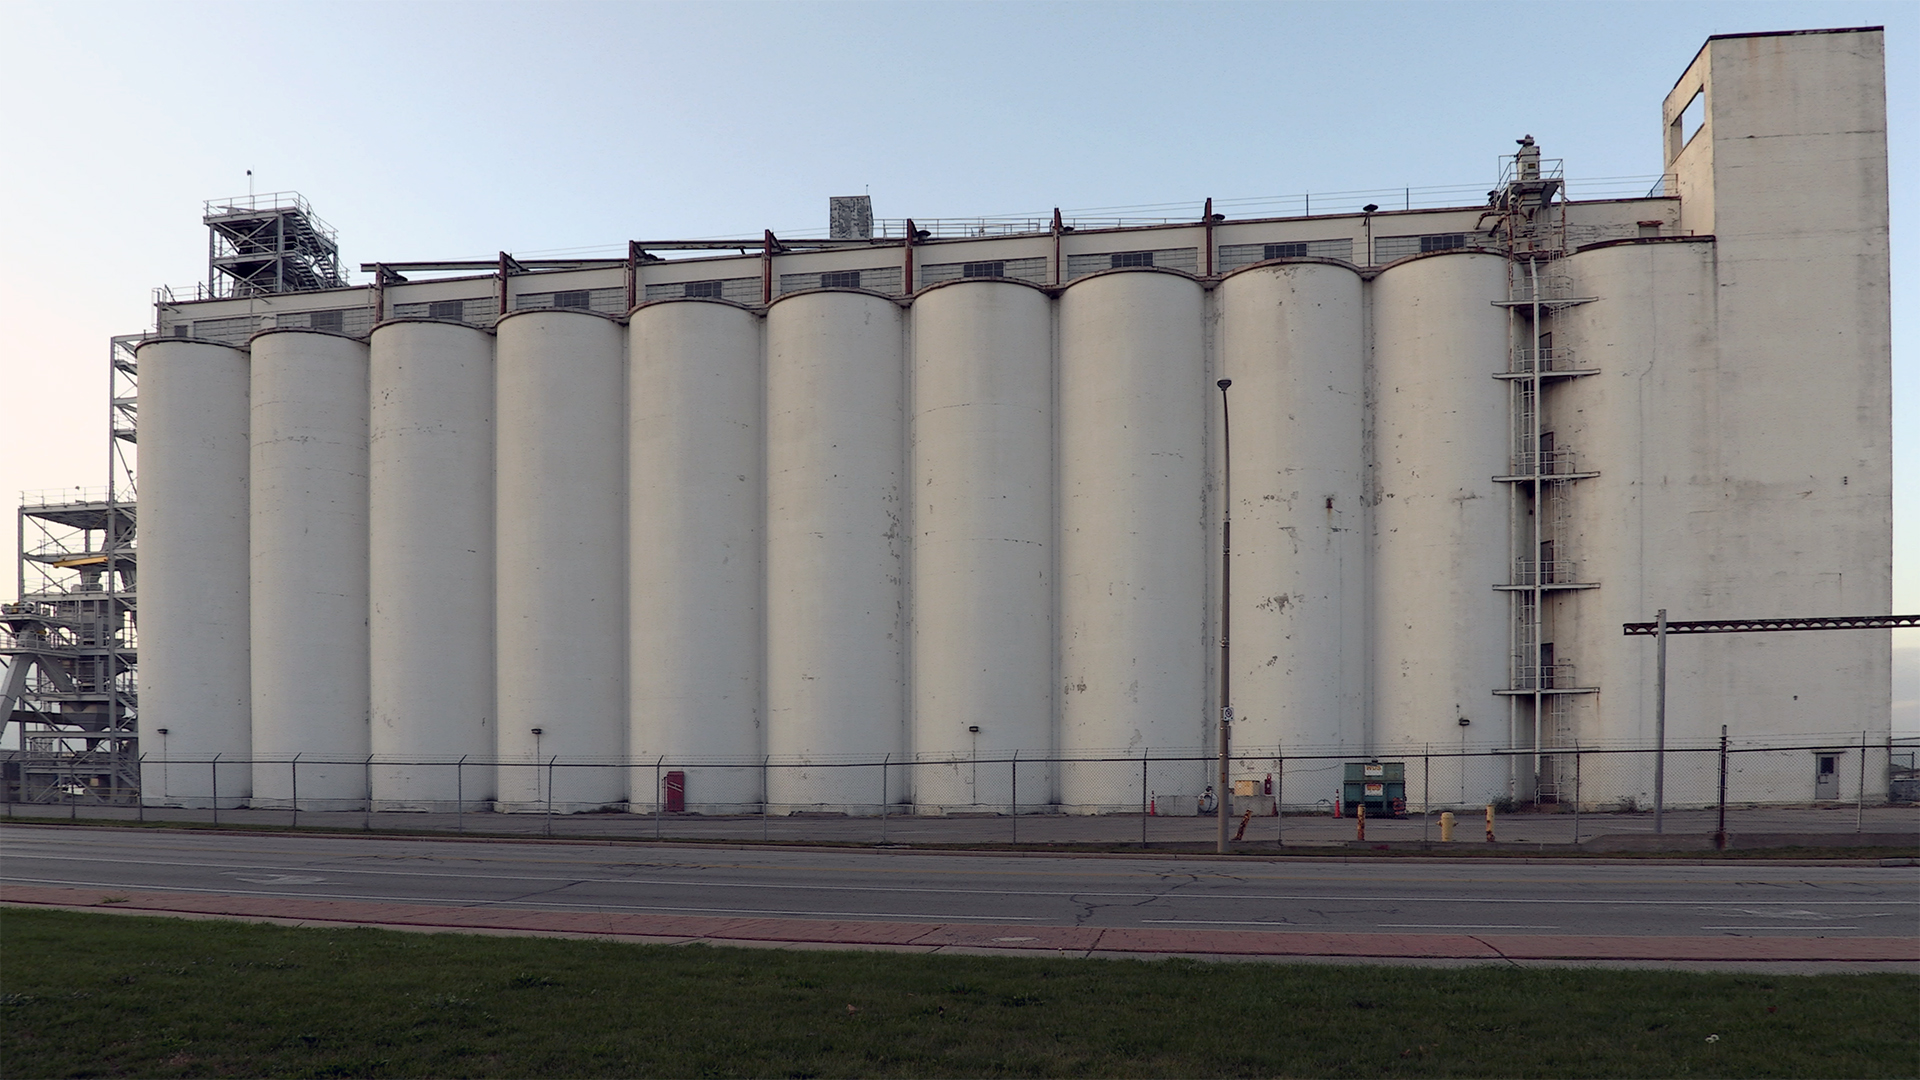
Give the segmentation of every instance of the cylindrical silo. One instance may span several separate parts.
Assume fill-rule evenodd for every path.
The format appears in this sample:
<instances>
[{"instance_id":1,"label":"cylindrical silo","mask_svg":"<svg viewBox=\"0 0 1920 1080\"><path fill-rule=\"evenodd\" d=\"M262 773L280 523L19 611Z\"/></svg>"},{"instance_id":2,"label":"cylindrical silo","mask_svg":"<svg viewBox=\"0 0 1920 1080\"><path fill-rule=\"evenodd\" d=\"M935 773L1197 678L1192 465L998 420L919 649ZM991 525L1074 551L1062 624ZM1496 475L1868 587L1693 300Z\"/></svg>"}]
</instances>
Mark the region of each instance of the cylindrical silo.
<instances>
[{"instance_id":1,"label":"cylindrical silo","mask_svg":"<svg viewBox=\"0 0 1920 1080\"><path fill-rule=\"evenodd\" d=\"M1237 710L1232 743L1237 755L1281 747L1296 752L1356 752L1365 746L1366 629L1365 332L1361 278L1351 269L1331 264L1307 263L1255 268L1226 278L1217 291L1222 375L1232 380L1231 508L1233 519L1232 696Z\"/></svg>"},{"instance_id":2,"label":"cylindrical silo","mask_svg":"<svg viewBox=\"0 0 1920 1080\"><path fill-rule=\"evenodd\" d=\"M1129 271L1091 276L1069 287L1059 301L1058 466L1058 625L1061 687L1059 743L1064 757L1199 754L1211 743L1211 709L1206 682L1208 650L1215 640L1209 625L1205 470L1208 412L1218 398L1205 363L1201 287L1190 278L1165 272ZM1138 772L1128 767L1063 764L1059 799L1068 809L1093 810L1139 806ZM1162 809L1192 808L1209 771L1204 761L1153 766L1147 786Z\"/></svg>"},{"instance_id":3,"label":"cylindrical silo","mask_svg":"<svg viewBox=\"0 0 1920 1080\"><path fill-rule=\"evenodd\" d=\"M713 301L674 301L635 310L629 325L628 479L629 483L630 754L638 764L631 777L631 809L650 812L659 796L653 789L655 766L683 773L687 809L722 813L756 809L762 798L762 562L764 389L761 320L743 309Z\"/></svg>"},{"instance_id":4,"label":"cylindrical silo","mask_svg":"<svg viewBox=\"0 0 1920 1080\"><path fill-rule=\"evenodd\" d=\"M901 801L898 771L883 784L880 769L833 767L834 763L899 761L906 748L904 668L905 589L903 317L895 302L867 293L824 291L799 294L776 303L767 314L767 419L766 670L770 801L776 809L827 806L871 809L883 799Z\"/></svg>"},{"instance_id":5,"label":"cylindrical silo","mask_svg":"<svg viewBox=\"0 0 1920 1080\"><path fill-rule=\"evenodd\" d=\"M1017 751L1044 758L1052 748L1053 375L1051 302L1036 288L1001 282L969 282L932 289L918 297L912 310L912 583L911 714L915 802L924 809L1004 809L1011 803L1011 766L999 763ZM1030 795L1051 792L1050 767L1037 766L1021 774Z\"/></svg>"},{"instance_id":6,"label":"cylindrical silo","mask_svg":"<svg viewBox=\"0 0 1920 1080\"><path fill-rule=\"evenodd\" d=\"M1510 737L1507 702L1494 692L1509 687L1509 601L1495 586L1509 581L1509 490L1492 478L1510 473L1508 385L1490 376L1507 368L1507 315L1494 303L1506 297L1506 262L1493 254L1469 253L1411 259L1386 269L1373 283L1376 449L1374 563L1374 754L1403 760L1424 751L1473 751L1506 746ZM1507 768L1495 758L1459 758L1455 767L1435 770L1433 800L1476 805L1508 791Z\"/></svg>"},{"instance_id":7,"label":"cylindrical silo","mask_svg":"<svg viewBox=\"0 0 1920 1080\"><path fill-rule=\"evenodd\" d=\"M366 760L369 756L367 479L368 347L347 337L305 330L273 330L252 340L250 512L254 805L285 805L296 796L301 807L342 810L361 807L368 796Z\"/></svg>"},{"instance_id":8,"label":"cylindrical silo","mask_svg":"<svg viewBox=\"0 0 1920 1080\"><path fill-rule=\"evenodd\" d=\"M496 606L498 801L504 810L577 810L617 804L626 799L626 733L625 382L622 328L610 319L572 310L536 309L511 314L496 324Z\"/></svg>"},{"instance_id":9,"label":"cylindrical silo","mask_svg":"<svg viewBox=\"0 0 1920 1080\"><path fill-rule=\"evenodd\" d=\"M138 359L142 378L139 542L141 658L138 674L141 707L142 799L157 805L208 806L217 792L221 806L238 805L251 795L251 719L248 575L249 360L244 352L223 345L187 340L155 340L139 346ZM214 763L216 756L235 765L223 768Z\"/></svg>"},{"instance_id":10,"label":"cylindrical silo","mask_svg":"<svg viewBox=\"0 0 1920 1080\"><path fill-rule=\"evenodd\" d=\"M493 555L493 350L491 334L459 323L400 320L379 326L370 339L369 486L370 676L372 779L376 807L452 809L456 799L474 803L492 800L494 738Z\"/></svg>"},{"instance_id":11,"label":"cylindrical silo","mask_svg":"<svg viewBox=\"0 0 1920 1080\"><path fill-rule=\"evenodd\" d=\"M1651 638L1623 636L1622 623L1651 621L1661 607L1675 620L1789 615L1825 607L1760 611L1737 599L1729 605L1727 552L1737 549L1746 536L1713 536L1726 512L1720 479L1740 469L1721 446L1725 384L1712 328L1716 293L1714 247L1710 239L1605 245L1566 259L1576 295L1597 299L1562 311L1551 325L1557 361L1569 369L1594 373L1547 382L1545 424L1578 453L1578 469L1600 475L1568 485L1566 524L1559 555L1573 580L1600 585L1555 596L1556 659L1571 662L1579 684L1600 689L1573 702L1569 743L1650 746L1655 742L1656 647ZM1846 638L1843 634L1694 635L1671 642L1668 675L1668 745L1695 747L1717 741L1720 724L1752 725L1754 717L1739 712L1740 693L1780 678L1766 693L1788 717L1795 707L1822 708L1810 685L1855 678L1864 640L1846 640L1836 654L1809 665L1792 652ZM1582 800L1591 803L1654 802L1653 755L1590 755L1583 761ZM1670 756L1666 776L1668 806L1698 803L1717 790L1716 754ZM1764 654L1759 664L1728 666L1729 654L1743 646ZM1812 801L1813 768L1780 774L1807 784L1794 798Z\"/></svg>"}]
</instances>

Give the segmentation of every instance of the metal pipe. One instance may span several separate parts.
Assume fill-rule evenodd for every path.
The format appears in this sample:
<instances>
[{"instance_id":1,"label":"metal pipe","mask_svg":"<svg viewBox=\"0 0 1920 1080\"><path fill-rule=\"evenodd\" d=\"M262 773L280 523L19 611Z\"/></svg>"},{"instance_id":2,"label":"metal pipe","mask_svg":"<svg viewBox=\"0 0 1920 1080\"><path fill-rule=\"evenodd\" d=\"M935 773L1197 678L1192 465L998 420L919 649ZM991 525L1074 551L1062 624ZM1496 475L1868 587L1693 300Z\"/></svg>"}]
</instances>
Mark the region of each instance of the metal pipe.
<instances>
[{"instance_id":1,"label":"metal pipe","mask_svg":"<svg viewBox=\"0 0 1920 1080\"><path fill-rule=\"evenodd\" d=\"M290 827L297 830L298 818L298 790L297 786L298 774L298 760L302 753L296 753L290 763L290 799L292 814Z\"/></svg>"},{"instance_id":2,"label":"metal pipe","mask_svg":"<svg viewBox=\"0 0 1920 1080\"><path fill-rule=\"evenodd\" d=\"M1655 705L1656 751L1654 793L1654 830L1657 835L1663 832L1664 810L1664 778L1666 730L1667 634L1667 610L1663 608L1657 611L1656 650L1656 701Z\"/></svg>"},{"instance_id":3,"label":"metal pipe","mask_svg":"<svg viewBox=\"0 0 1920 1080\"><path fill-rule=\"evenodd\" d=\"M1227 394L1232 380L1222 378L1216 384L1222 395L1223 439L1222 468L1223 494L1223 523L1220 636L1218 774L1216 793L1217 853L1224 854L1228 851L1228 783L1232 712L1230 701L1230 643L1231 488L1230 413Z\"/></svg>"},{"instance_id":4,"label":"metal pipe","mask_svg":"<svg viewBox=\"0 0 1920 1080\"><path fill-rule=\"evenodd\" d=\"M463 755L456 764L456 832L464 832L464 800L463 783L464 765L467 755Z\"/></svg>"},{"instance_id":5,"label":"metal pipe","mask_svg":"<svg viewBox=\"0 0 1920 1080\"><path fill-rule=\"evenodd\" d=\"M217 770L218 762L222 754L217 752L210 763L210 769L212 812L212 823L217 827L219 823L218 813L219 809L218 802L217 780L218 776Z\"/></svg>"},{"instance_id":6,"label":"metal pipe","mask_svg":"<svg viewBox=\"0 0 1920 1080\"><path fill-rule=\"evenodd\" d=\"M1017 768L1019 751L1015 749L1011 761L1010 786L1011 790L1010 816L1012 828L1012 842L1018 844L1018 823Z\"/></svg>"}]
</instances>

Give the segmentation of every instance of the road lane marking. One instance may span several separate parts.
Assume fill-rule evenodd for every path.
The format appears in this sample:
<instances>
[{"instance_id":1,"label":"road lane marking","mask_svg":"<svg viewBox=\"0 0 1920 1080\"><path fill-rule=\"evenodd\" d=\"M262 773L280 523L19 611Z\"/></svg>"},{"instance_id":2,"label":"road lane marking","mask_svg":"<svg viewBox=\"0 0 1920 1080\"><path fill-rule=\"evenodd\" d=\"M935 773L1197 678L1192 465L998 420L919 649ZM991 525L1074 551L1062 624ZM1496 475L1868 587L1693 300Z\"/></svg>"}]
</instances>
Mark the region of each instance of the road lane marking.
<instances>
[{"instance_id":1,"label":"road lane marking","mask_svg":"<svg viewBox=\"0 0 1920 1080\"><path fill-rule=\"evenodd\" d=\"M1524 929L1559 929L1558 925L1548 924L1382 924L1374 924L1379 928L1433 928L1479 930Z\"/></svg>"},{"instance_id":2,"label":"road lane marking","mask_svg":"<svg viewBox=\"0 0 1920 1080\"><path fill-rule=\"evenodd\" d=\"M1141 922L1149 924L1210 925L1233 925L1287 927L1296 925L1292 924L1269 921L1212 920L1150 919Z\"/></svg>"},{"instance_id":3,"label":"road lane marking","mask_svg":"<svg viewBox=\"0 0 1920 1080\"><path fill-rule=\"evenodd\" d=\"M1005 915L970 915L935 913L849 912L803 910L717 908L662 905L589 904L542 901L466 899L439 899L431 897L309 893L289 894L176 886L172 887L118 883L74 882L51 879L8 879L13 883L74 886L91 890L106 889L152 890L282 900L336 900L410 904L439 907L497 907L518 910L581 910L597 912L664 912L755 917L788 916L816 918L900 919L922 921L968 921L987 922L1042 921L1040 917Z\"/></svg>"},{"instance_id":4,"label":"road lane marking","mask_svg":"<svg viewBox=\"0 0 1920 1080\"><path fill-rule=\"evenodd\" d=\"M1703 930L1724 931L1816 931L1820 932L1844 930L1857 930L1858 927L1849 926L1802 925L1770 926L1702 926Z\"/></svg>"}]
</instances>

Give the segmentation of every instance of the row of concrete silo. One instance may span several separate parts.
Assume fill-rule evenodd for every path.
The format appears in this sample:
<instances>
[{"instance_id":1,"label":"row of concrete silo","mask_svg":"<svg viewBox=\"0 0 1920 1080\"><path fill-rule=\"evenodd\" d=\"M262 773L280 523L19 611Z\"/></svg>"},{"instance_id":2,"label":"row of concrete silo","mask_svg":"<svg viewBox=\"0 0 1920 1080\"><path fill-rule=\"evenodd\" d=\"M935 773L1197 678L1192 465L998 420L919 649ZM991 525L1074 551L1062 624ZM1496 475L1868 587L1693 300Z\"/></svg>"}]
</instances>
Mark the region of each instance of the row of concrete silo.
<instances>
[{"instance_id":1,"label":"row of concrete silo","mask_svg":"<svg viewBox=\"0 0 1920 1080\"><path fill-rule=\"evenodd\" d=\"M456 798L514 808L653 807L658 761L687 772L690 807L804 809L872 804L871 773L835 767L848 761L909 761L887 797L928 809L1008 804L1010 773L962 767L977 758L1204 753L1213 736L1221 456L1218 378L1233 378L1235 745L1349 752L1461 737L1457 717L1493 719L1506 673L1506 502L1491 478L1506 469L1506 397L1488 376L1505 362L1504 259L1469 251L1409 260L1368 279L1342 263L1303 261L1257 266L1208 284L1168 270L1113 270L1053 291L997 279L942 283L903 301L854 290L797 293L761 310L708 300L657 301L620 320L553 308L511 313L490 329L413 319L382 323L365 342L315 331L269 330L243 349L177 338L142 346L142 699L150 759L252 761L251 767L149 775L150 799L255 804L449 806ZM1139 773L1044 767L1020 772L1020 801L1086 809L1136 805ZM1155 767L1154 791L1196 791L1207 770L1199 762ZM1474 729L1473 746L1501 744L1503 723Z\"/></svg>"}]
</instances>

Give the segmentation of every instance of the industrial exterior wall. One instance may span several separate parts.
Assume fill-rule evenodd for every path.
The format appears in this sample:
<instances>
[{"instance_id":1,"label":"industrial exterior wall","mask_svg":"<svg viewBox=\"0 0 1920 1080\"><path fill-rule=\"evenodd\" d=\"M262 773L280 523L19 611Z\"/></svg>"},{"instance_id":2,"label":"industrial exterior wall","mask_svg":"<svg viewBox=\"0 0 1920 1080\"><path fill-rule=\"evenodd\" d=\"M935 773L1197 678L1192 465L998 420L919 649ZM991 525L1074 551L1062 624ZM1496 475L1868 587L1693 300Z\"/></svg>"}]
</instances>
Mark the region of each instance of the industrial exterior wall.
<instances>
[{"instance_id":1,"label":"industrial exterior wall","mask_svg":"<svg viewBox=\"0 0 1920 1080\"><path fill-rule=\"evenodd\" d=\"M1886 109L1883 32L1868 29L1711 38L1666 101L1669 121L1704 90L1704 123L1684 149L1668 146L1682 201L1681 227L1715 236L1712 349L1718 377L1695 390L1715 421L1701 430L1652 432L1662 462L1690 461L1689 553L1697 569L1682 600L1661 601L1673 619L1888 613L1891 605L1891 352ZM1720 724L1752 733L1825 732L1883 742L1890 725L1891 636L1887 630L1731 637L1673 644L1674 656L1698 656L1706 671L1699 702L1670 707L1670 730L1717 735Z\"/></svg>"},{"instance_id":2,"label":"industrial exterior wall","mask_svg":"<svg viewBox=\"0 0 1920 1080\"><path fill-rule=\"evenodd\" d=\"M1234 424L1231 467L1233 535L1232 687L1238 706L1232 742L1236 753L1267 746L1366 753L1370 741L1366 727L1368 518L1365 459L1367 344L1364 287L1357 272L1325 263L1254 268L1225 279L1218 290L1220 372L1230 379Z\"/></svg>"},{"instance_id":3,"label":"industrial exterior wall","mask_svg":"<svg viewBox=\"0 0 1920 1080\"><path fill-rule=\"evenodd\" d=\"M301 805L357 809L369 796L364 761L370 753L368 607L368 346L345 337L312 331L278 330L259 334L251 341L249 507L252 737L254 806L285 806L296 796L291 768L264 760L299 756L333 763L302 765L298 780Z\"/></svg>"},{"instance_id":4,"label":"industrial exterior wall","mask_svg":"<svg viewBox=\"0 0 1920 1080\"><path fill-rule=\"evenodd\" d=\"M378 808L451 809L455 800L482 801L493 798L492 769L455 770L414 764L428 761L489 760L495 745L494 676L493 342L490 335L462 324L408 321L384 324L373 332L370 343L369 488L370 704L373 797ZM382 758L409 764L380 764Z\"/></svg>"},{"instance_id":5,"label":"industrial exterior wall","mask_svg":"<svg viewBox=\"0 0 1920 1080\"><path fill-rule=\"evenodd\" d=\"M1209 391L1201 287L1189 277L1139 271L1098 274L1071 285L1059 299L1058 480L1059 549L1060 748L1074 754L1204 746L1210 731L1206 679L1208 665L1206 453ZM1059 801L1070 809L1137 808L1137 791L1101 783L1090 771L1076 770L1062 780ZM1198 795L1206 767L1160 766L1147 785L1159 795Z\"/></svg>"},{"instance_id":6,"label":"industrial exterior wall","mask_svg":"<svg viewBox=\"0 0 1920 1080\"><path fill-rule=\"evenodd\" d=\"M714 302L682 301L650 305L633 312L629 332L629 515L630 695L628 747L633 760L651 763L664 755L685 771L688 807L711 813L756 809L762 798L760 770L693 764L701 760L759 761L767 751L762 717L764 477L764 389L761 320L745 310ZM636 768L630 776L632 809L651 811L656 798L652 768Z\"/></svg>"},{"instance_id":7,"label":"industrial exterior wall","mask_svg":"<svg viewBox=\"0 0 1920 1080\"><path fill-rule=\"evenodd\" d=\"M172 767L170 758L246 760L251 748L250 639L248 584L248 358L244 352L225 346L187 340L159 340L140 345L141 389L140 642L139 690L146 759L142 771L143 798L163 805L210 806L216 788L210 765ZM221 771L217 790L222 805L238 805L251 794L249 769L237 766Z\"/></svg>"},{"instance_id":8,"label":"industrial exterior wall","mask_svg":"<svg viewBox=\"0 0 1920 1080\"><path fill-rule=\"evenodd\" d=\"M913 798L922 807L1006 809L1012 802L1009 769L991 767L984 776L967 762L982 755L1001 759L1017 751L1044 757L1053 749L1054 675L1053 636L1053 324L1051 301L1039 290L1007 283L965 282L930 291L912 309L912 668ZM1030 792L1051 793L1052 779L1038 766L1026 773Z\"/></svg>"},{"instance_id":9,"label":"industrial exterior wall","mask_svg":"<svg viewBox=\"0 0 1920 1080\"><path fill-rule=\"evenodd\" d=\"M821 291L797 294L774 305L767 313L767 527L766 564L768 753L783 760L809 763L903 755L907 750L905 670L905 529L901 489L905 473L904 320L900 306L885 298L860 292ZM769 802L792 808L878 803L876 792L850 786L866 779L854 770L786 770L773 776ZM892 782L889 797L901 797L900 783Z\"/></svg>"},{"instance_id":10,"label":"industrial exterior wall","mask_svg":"<svg viewBox=\"0 0 1920 1080\"><path fill-rule=\"evenodd\" d=\"M1508 685L1508 600L1492 586L1508 579L1508 497L1492 477L1509 472L1507 401L1503 386L1489 376L1504 368L1507 348L1506 316L1492 303L1506 296L1506 263L1496 255L1465 253L1417 258L1387 269L1373 283L1375 414L1374 655L1375 753L1400 757L1419 754L1424 748L1487 749L1510 745L1506 706L1490 691ZM1454 795L1467 804L1508 792L1508 776L1470 770L1461 757Z\"/></svg>"},{"instance_id":11,"label":"industrial exterior wall","mask_svg":"<svg viewBox=\"0 0 1920 1080\"><path fill-rule=\"evenodd\" d=\"M540 309L503 316L496 330L496 598L498 799L504 809L582 810L621 803L628 797L625 770L617 766L626 752L626 641L625 368L622 327L607 318L567 310ZM548 768L552 758L606 767Z\"/></svg>"}]
</instances>

